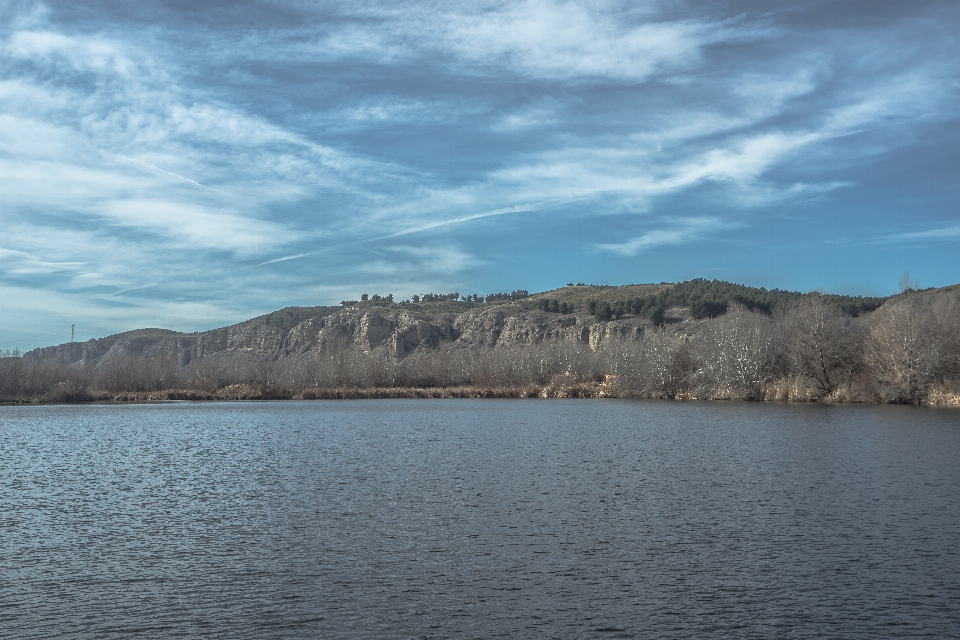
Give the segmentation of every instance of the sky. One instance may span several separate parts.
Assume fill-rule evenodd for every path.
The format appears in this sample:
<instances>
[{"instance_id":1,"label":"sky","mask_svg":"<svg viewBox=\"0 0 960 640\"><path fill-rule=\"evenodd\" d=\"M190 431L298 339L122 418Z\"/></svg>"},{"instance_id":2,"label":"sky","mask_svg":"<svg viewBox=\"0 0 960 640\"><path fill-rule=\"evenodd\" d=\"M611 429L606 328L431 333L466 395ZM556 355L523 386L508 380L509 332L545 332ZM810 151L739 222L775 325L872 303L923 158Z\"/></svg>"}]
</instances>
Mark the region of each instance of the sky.
<instances>
[{"instance_id":1,"label":"sky","mask_svg":"<svg viewBox=\"0 0 960 640\"><path fill-rule=\"evenodd\" d=\"M289 306L327 305L369 294L536 292L576 283L613 285L709 278L771 288L863 295L893 294L905 269L923 288L960 283L960 3L892 0L554 2L545 0L490 2L103 1L33 2L0 0L0 349L26 349L69 341L71 323L78 341L145 326L198 332Z\"/></svg>"}]
</instances>

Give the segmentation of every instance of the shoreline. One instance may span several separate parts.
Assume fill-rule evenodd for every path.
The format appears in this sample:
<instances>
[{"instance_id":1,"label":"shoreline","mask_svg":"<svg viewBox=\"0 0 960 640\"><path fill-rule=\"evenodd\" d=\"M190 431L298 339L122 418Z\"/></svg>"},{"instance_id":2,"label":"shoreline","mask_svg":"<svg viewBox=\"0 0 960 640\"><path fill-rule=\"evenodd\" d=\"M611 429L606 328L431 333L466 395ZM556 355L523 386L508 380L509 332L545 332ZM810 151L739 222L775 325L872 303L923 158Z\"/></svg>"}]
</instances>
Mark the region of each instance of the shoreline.
<instances>
[{"instance_id":1,"label":"shoreline","mask_svg":"<svg viewBox=\"0 0 960 640\"><path fill-rule=\"evenodd\" d=\"M604 383L585 382L561 385L510 387L459 386L455 387L371 387L308 388L297 391L286 389L264 389L242 384L231 385L217 390L173 389L122 392L101 390L85 391L68 396L56 394L51 397L0 400L0 406L37 405L126 404L187 401L194 402L241 401L411 399L647 399L710 402L773 402L797 404L852 404L869 405L892 404L911 404L915 406L960 407L960 393L937 389L927 395L925 401L916 403L894 403L850 397L844 394L819 398L804 394L783 394L780 387L774 385L753 396L740 398L733 395L700 398L686 392L670 397L633 394Z\"/></svg>"}]
</instances>

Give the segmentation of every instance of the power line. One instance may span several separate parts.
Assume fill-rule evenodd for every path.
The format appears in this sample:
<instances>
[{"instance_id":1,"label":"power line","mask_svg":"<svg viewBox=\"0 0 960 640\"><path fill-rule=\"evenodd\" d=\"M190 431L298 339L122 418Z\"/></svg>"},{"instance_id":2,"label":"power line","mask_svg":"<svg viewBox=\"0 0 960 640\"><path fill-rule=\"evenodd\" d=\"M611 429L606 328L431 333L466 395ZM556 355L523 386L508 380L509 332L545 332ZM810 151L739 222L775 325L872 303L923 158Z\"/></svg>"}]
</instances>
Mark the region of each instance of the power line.
<instances>
[{"instance_id":1,"label":"power line","mask_svg":"<svg viewBox=\"0 0 960 640\"><path fill-rule=\"evenodd\" d=\"M0 343L0 348L5 348L11 346L18 346L25 343L33 343L62 336L65 338L69 333L70 336L70 342L74 342L78 332L81 336L85 334L95 337L111 335L117 332L100 328L78 327L73 323L70 329L62 329L40 334L18 338Z\"/></svg>"},{"instance_id":2,"label":"power line","mask_svg":"<svg viewBox=\"0 0 960 640\"><path fill-rule=\"evenodd\" d=\"M62 336L65 338L69 334L71 343L76 341L76 336L90 336L90 339L100 339L123 332L112 329L108 329L101 327L79 326L72 324L69 330L65 328L41 334L23 337L0 343L0 348L17 347L21 344L35 343L41 341L53 339Z\"/></svg>"},{"instance_id":3,"label":"power line","mask_svg":"<svg viewBox=\"0 0 960 640\"><path fill-rule=\"evenodd\" d=\"M77 331L81 334L97 335L101 335L105 337L109 335L113 335L121 332L114 330L109 330L101 328L93 327L77 327Z\"/></svg>"},{"instance_id":4,"label":"power line","mask_svg":"<svg viewBox=\"0 0 960 640\"><path fill-rule=\"evenodd\" d=\"M33 342L44 339L51 338L62 335L65 336L67 332L65 329L54 332L38 335L19 338L8 342L0 343L0 347L4 347L27 342Z\"/></svg>"}]
</instances>

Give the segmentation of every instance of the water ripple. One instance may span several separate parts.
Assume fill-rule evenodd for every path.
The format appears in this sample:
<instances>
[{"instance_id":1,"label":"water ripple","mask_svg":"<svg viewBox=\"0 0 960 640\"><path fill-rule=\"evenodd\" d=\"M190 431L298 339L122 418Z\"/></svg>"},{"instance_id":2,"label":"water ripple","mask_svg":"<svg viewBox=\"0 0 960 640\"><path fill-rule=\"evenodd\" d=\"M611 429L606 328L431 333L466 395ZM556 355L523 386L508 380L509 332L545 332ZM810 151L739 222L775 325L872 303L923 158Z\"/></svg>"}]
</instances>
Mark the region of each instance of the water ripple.
<instances>
[{"instance_id":1,"label":"water ripple","mask_svg":"<svg viewBox=\"0 0 960 640\"><path fill-rule=\"evenodd\" d=\"M423 401L403 400L0 408L0 636L17 638L190 637L273 638L642 638L894 637L960 635L960 464L960 412L912 407L846 407L637 401Z\"/></svg>"}]
</instances>

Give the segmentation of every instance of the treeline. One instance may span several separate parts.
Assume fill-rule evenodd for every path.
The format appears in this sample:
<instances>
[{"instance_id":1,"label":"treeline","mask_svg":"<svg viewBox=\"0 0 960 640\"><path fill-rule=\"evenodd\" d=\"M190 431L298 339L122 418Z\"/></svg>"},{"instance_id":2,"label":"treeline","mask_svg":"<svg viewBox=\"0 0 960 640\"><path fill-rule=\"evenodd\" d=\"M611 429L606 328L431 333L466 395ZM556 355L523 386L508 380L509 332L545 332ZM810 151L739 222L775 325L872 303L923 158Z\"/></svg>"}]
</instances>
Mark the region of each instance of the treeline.
<instances>
[{"instance_id":1,"label":"treeline","mask_svg":"<svg viewBox=\"0 0 960 640\"><path fill-rule=\"evenodd\" d=\"M537 308L543 311L555 313L568 314L573 313L576 309L575 304L554 299L542 298L537 301Z\"/></svg>"},{"instance_id":2,"label":"treeline","mask_svg":"<svg viewBox=\"0 0 960 640\"><path fill-rule=\"evenodd\" d=\"M575 340L495 348L465 348L452 343L397 360L385 352L366 352L352 346L326 352L266 361L238 354L227 360L201 359L181 368L172 358L118 357L97 368L57 365L20 357L0 357L0 399L62 401L141 397L129 395L179 389L169 398L238 397L286 398L383 396L413 388L472 389L461 393L496 396L558 395L759 400L960 404L960 303L956 293L933 296L909 291L870 314L852 316L825 295L811 294L766 314L731 301L725 314L699 322L648 328L639 338L602 340L597 349Z\"/></svg>"},{"instance_id":3,"label":"treeline","mask_svg":"<svg viewBox=\"0 0 960 640\"><path fill-rule=\"evenodd\" d=\"M812 295L774 289L757 288L718 280L696 279L679 283L656 294L639 297L621 299L613 302L592 300L588 302L588 310L599 320L603 321L629 314L649 317L656 325L662 323L666 309L673 307L689 308L694 319L715 318L724 314L733 305L768 315L780 307L788 306ZM845 296L816 293L824 300L845 314L854 317L878 309L888 298L884 297Z\"/></svg>"},{"instance_id":4,"label":"treeline","mask_svg":"<svg viewBox=\"0 0 960 640\"><path fill-rule=\"evenodd\" d=\"M524 299L530 295L527 290L516 290L508 293L500 292L483 296L476 294L461 296L459 292L444 294L425 293L412 295L411 299L406 299L399 302L395 302L393 294L382 296L377 294L369 295L365 293L361 295L360 300L344 300L340 303L342 307L347 307L359 305L386 306L397 304L410 304L456 302L463 302L477 304L505 301L512 301Z\"/></svg>"},{"instance_id":5,"label":"treeline","mask_svg":"<svg viewBox=\"0 0 960 640\"><path fill-rule=\"evenodd\" d=\"M465 295L461 297L459 293L454 293L443 295L431 294L415 295L411 298L413 303L444 302L452 302L459 301L468 303L479 304L506 301L512 301L524 299L530 295L527 290L516 290L511 292L498 292L484 296L477 294Z\"/></svg>"},{"instance_id":6,"label":"treeline","mask_svg":"<svg viewBox=\"0 0 960 640\"><path fill-rule=\"evenodd\" d=\"M530 293L526 290L516 290L509 293L495 293L482 297L476 295L472 296L472 301L477 302L482 301L486 303L505 301L514 301L523 299L529 297ZM469 302L471 298L465 298Z\"/></svg>"},{"instance_id":7,"label":"treeline","mask_svg":"<svg viewBox=\"0 0 960 640\"><path fill-rule=\"evenodd\" d=\"M604 301L589 300L587 304L588 311L599 321L607 321L613 318L618 319L624 315L629 314L644 316L650 319L655 326L663 323L666 309L665 305L659 300L658 296L647 296L635 298L618 300L612 303Z\"/></svg>"},{"instance_id":8,"label":"treeline","mask_svg":"<svg viewBox=\"0 0 960 640\"><path fill-rule=\"evenodd\" d=\"M357 300L345 300L340 302L341 306L346 307L363 304L364 305L369 304L373 306L386 306L395 304L393 294L389 294L382 296L378 294L370 295L363 293L359 301Z\"/></svg>"},{"instance_id":9,"label":"treeline","mask_svg":"<svg viewBox=\"0 0 960 640\"><path fill-rule=\"evenodd\" d=\"M417 352L399 361L377 352L370 353L351 345L327 353L273 360L241 359L226 361L200 360L179 368L172 358L121 356L102 368L57 365L20 358L0 358L0 401L76 402L138 397L134 395L174 390L180 392L169 397L228 397L239 390L246 397L282 399L322 396L321 390L346 389L452 388L459 387L528 389L545 385L559 375L573 380L574 370L579 383L604 379L603 362L586 344L555 343L493 349L464 349L448 345L431 351Z\"/></svg>"},{"instance_id":10,"label":"treeline","mask_svg":"<svg viewBox=\"0 0 960 640\"><path fill-rule=\"evenodd\" d=\"M421 295L423 296L417 295L412 296L412 302L416 303L425 302L423 303L434 302L450 302L457 301L461 295L457 292L448 294L438 294L428 293Z\"/></svg>"},{"instance_id":11,"label":"treeline","mask_svg":"<svg viewBox=\"0 0 960 640\"><path fill-rule=\"evenodd\" d=\"M770 316L731 301L724 315L698 323L695 333L665 328L646 332L642 340L617 345L618 357L610 359L621 390L626 396L758 400L960 404L960 304L955 294L934 297L912 294L901 296L869 315L851 316L827 296L812 293L790 305L776 307Z\"/></svg>"}]
</instances>

